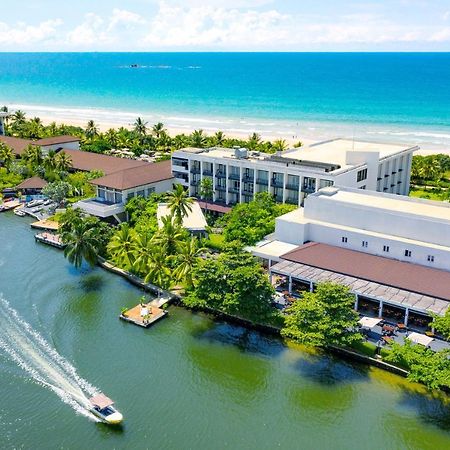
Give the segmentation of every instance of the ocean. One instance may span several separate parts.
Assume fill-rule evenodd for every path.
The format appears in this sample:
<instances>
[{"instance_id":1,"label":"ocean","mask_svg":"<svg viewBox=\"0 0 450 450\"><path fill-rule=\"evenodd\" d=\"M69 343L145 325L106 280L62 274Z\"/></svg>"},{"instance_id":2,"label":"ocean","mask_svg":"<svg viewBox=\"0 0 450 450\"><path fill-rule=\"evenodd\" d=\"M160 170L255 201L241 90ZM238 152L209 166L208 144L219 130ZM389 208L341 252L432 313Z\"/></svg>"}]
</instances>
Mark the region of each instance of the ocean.
<instances>
[{"instance_id":1,"label":"ocean","mask_svg":"<svg viewBox=\"0 0 450 450\"><path fill-rule=\"evenodd\" d=\"M31 116L38 115L50 117L63 121L92 119L113 124L132 123L137 116L141 116L151 123L162 121L167 127L190 130L200 128L210 132L220 129L226 132L249 134L254 131L289 138L326 138L338 136L419 144L424 148L450 149L450 53L0 53L0 104L25 110Z\"/></svg>"}]
</instances>

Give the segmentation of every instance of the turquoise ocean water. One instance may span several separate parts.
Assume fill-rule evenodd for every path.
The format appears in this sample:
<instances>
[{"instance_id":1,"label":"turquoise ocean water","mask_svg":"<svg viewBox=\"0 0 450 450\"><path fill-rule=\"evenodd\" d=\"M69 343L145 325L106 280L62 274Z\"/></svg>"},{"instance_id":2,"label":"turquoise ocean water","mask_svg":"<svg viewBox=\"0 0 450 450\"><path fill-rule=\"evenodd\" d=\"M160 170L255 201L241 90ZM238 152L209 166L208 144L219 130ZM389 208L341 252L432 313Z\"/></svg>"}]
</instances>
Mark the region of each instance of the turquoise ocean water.
<instances>
[{"instance_id":1,"label":"turquoise ocean water","mask_svg":"<svg viewBox=\"0 0 450 450\"><path fill-rule=\"evenodd\" d=\"M92 118L109 123L132 122L138 114L151 122L161 120L168 126L187 129L198 128L248 133L258 131L286 136L327 137L338 135L417 143L425 147L450 147L450 53L115 53L2 53L0 57L0 103L27 110L30 115L54 116L62 120Z\"/></svg>"}]
</instances>

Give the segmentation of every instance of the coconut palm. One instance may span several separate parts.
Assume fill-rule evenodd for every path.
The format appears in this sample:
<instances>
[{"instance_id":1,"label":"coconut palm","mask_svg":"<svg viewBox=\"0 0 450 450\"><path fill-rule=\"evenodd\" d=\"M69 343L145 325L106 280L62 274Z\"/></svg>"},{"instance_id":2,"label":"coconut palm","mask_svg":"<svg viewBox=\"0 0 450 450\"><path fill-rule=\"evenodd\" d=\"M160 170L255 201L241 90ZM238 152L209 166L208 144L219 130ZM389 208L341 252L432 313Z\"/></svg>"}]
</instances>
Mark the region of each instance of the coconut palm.
<instances>
[{"instance_id":1,"label":"coconut palm","mask_svg":"<svg viewBox=\"0 0 450 450\"><path fill-rule=\"evenodd\" d=\"M286 141L282 139L277 139L279 140L275 140L272 144L272 149L275 151L279 151L281 152L287 149L288 146L287 145Z\"/></svg>"},{"instance_id":2,"label":"coconut palm","mask_svg":"<svg viewBox=\"0 0 450 450\"><path fill-rule=\"evenodd\" d=\"M99 134L99 130L97 126L94 121L95 120L89 120L87 124L87 126L85 130L85 134L86 138L91 139Z\"/></svg>"},{"instance_id":3,"label":"coconut palm","mask_svg":"<svg viewBox=\"0 0 450 450\"><path fill-rule=\"evenodd\" d=\"M176 151L180 149L188 146L189 144L189 138L185 134L181 134L175 136L172 141L172 145Z\"/></svg>"},{"instance_id":4,"label":"coconut palm","mask_svg":"<svg viewBox=\"0 0 450 450\"><path fill-rule=\"evenodd\" d=\"M15 158L14 154L12 149L5 144L1 142L0 143L0 162L1 160L3 165L6 169L7 173L9 173L10 169L11 166Z\"/></svg>"},{"instance_id":5,"label":"coconut palm","mask_svg":"<svg viewBox=\"0 0 450 450\"><path fill-rule=\"evenodd\" d=\"M153 125L152 129L152 133L159 139L162 133L165 132L164 124L160 122L156 123L158 124Z\"/></svg>"},{"instance_id":6,"label":"coconut palm","mask_svg":"<svg viewBox=\"0 0 450 450\"><path fill-rule=\"evenodd\" d=\"M134 123L134 131L140 136L145 136L147 132L147 126L148 122L146 122L140 117L138 117Z\"/></svg>"},{"instance_id":7,"label":"coconut palm","mask_svg":"<svg viewBox=\"0 0 450 450\"><path fill-rule=\"evenodd\" d=\"M48 170L53 171L57 168L57 155L55 151L54 150L50 150L47 155L44 159L43 163L44 167Z\"/></svg>"},{"instance_id":8,"label":"coconut palm","mask_svg":"<svg viewBox=\"0 0 450 450\"><path fill-rule=\"evenodd\" d=\"M186 283L186 287L191 287L193 284L192 272L198 262L200 254L206 249L199 247L198 243L198 239L193 237L180 244L178 248L178 254L176 259L177 263L174 271L174 275L177 280Z\"/></svg>"},{"instance_id":9,"label":"coconut palm","mask_svg":"<svg viewBox=\"0 0 450 450\"><path fill-rule=\"evenodd\" d=\"M100 242L98 238L95 234L95 230L90 222L82 220L73 224L71 231L62 234L62 239L66 246L64 251L64 255L76 268L80 268L84 259L92 268L97 261Z\"/></svg>"},{"instance_id":10,"label":"coconut palm","mask_svg":"<svg viewBox=\"0 0 450 450\"><path fill-rule=\"evenodd\" d=\"M167 199L168 207L171 213L178 225L181 225L184 217L190 212L192 211L193 199L189 197L187 192L181 184L177 184L172 192L167 193Z\"/></svg>"},{"instance_id":11,"label":"coconut palm","mask_svg":"<svg viewBox=\"0 0 450 450\"><path fill-rule=\"evenodd\" d=\"M134 269L139 273L146 273L148 265L149 256L152 250L153 241L152 242L150 233L141 232L137 234L134 244L135 244L135 252Z\"/></svg>"},{"instance_id":12,"label":"coconut palm","mask_svg":"<svg viewBox=\"0 0 450 450\"><path fill-rule=\"evenodd\" d=\"M178 246L182 240L184 236L184 232L180 225L175 221L174 221L172 216L166 216L161 219L162 226L154 236L152 240L152 243L164 248L166 253L168 256L176 254Z\"/></svg>"},{"instance_id":13,"label":"coconut palm","mask_svg":"<svg viewBox=\"0 0 450 450\"><path fill-rule=\"evenodd\" d=\"M44 134L44 130L42 122L40 118L38 117L34 117L34 118L30 120L26 128L26 134L28 138L33 139L37 139L42 138Z\"/></svg>"},{"instance_id":14,"label":"coconut palm","mask_svg":"<svg viewBox=\"0 0 450 450\"><path fill-rule=\"evenodd\" d=\"M215 146L222 146L225 142L225 134L221 131L220 130L216 132L213 138L213 142Z\"/></svg>"},{"instance_id":15,"label":"coconut palm","mask_svg":"<svg viewBox=\"0 0 450 450\"><path fill-rule=\"evenodd\" d=\"M111 148L116 148L118 143L118 138L117 133L115 129L110 129L104 134L104 138L105 140Z\"/></svg>"},{"instance_id":16,"label":"coconut palm","mask_svg":"<svg viewBox=\"0 0 450 450\"><path fill-rule=\"evenodd\" d=\"M247 147L251 150L256 150L259 146L261 143L261 137L259 134L255 133L253 133L249 138L247 143Z\"/></svg>"},{"instance_id":17,"label":"coconut palm","mask_svg":"<svg viewBox=\"0 0 450 450\"><path fill-rule=\"evenodd\" d=\"M61 172L68 172L69 170L72 166L72 160L70 156L66 153L62 151L57 154L55 158L56 168L58 170Z\"/></svg>"},{"instance_id":18,"label":"coconut palm","mask_svg":"<svg viewBox=\"0 0 450 450\"><path fill-rule=\"evenodd\" d=\"M12 125L16 127L20 127L22 125L26 122L26 115L23 111L19 110L17 110L12 116L13 121L12 124Z\"/></svg>"},{"instance_id":19,"label":"coconut palm","mask_svg":"<svg viewBox=\"0 0 450 450\"><path fill-rule=\"evenodd\" d=\"M33 145L29 144L26 148L24 153L22 157L29 165L30 167L34 169L43 164L43 157L41 148L38 146Z\"/></svg>"},{"instance_id":20,"label":"coconut palm","mask_svg":"<svg viewBox=\"0 0 450 450\"><path fill-rule=\"evenodd\" d=\"M120 229L116 231L108 245L107 249L113 260L117 265L126 270L129 270L133 268L135 262L136 240L136 232L127 224L123 224Z\"/></svg>"},{"instance_id":21,"label":"coconut palm","mask_svg":"<svg viewBox=\"0 0 450 450\"><path fill-rule=\"evenodd\" d=\"M153 246L149 254L147 270L146 269L147 274L145 278L145 282L149 282L154 284L162 288L168 289L171 284L171 274L168 265L169 260L166 253L165 248L161 246Z\"/></svg>"},{"instance_id":22,"label":"coconut palm","mask_svg":"<svg viewBox=\"0 0 450 450\"><path fill-rule=\"evenodd\" d=\"M194 130L194 131L191 135L191 143L193 147L199 148L203 148L206 146L207 138L202 129L198 130Z\"/></svg>"}]
</instances>

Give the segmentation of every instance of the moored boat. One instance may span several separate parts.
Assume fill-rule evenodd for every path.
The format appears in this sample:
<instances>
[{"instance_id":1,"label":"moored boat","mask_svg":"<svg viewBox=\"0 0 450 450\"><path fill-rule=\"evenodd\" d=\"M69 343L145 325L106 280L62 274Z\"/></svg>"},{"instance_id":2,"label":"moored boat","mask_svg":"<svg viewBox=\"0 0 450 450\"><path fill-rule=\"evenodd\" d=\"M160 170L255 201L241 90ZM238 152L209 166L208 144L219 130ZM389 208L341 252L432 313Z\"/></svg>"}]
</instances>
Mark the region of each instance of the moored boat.
<instances>
[{"instance_id":1,"label":"moored boat","mask_svg":"<svg viewBox=\"0 0 450 450\"><path fill-rule=\"evenodd\" d=\"M20 217L24 217L26 214L21 208L17 208L13 210L14 214Z\"/></svg>"},{"instance_id":2,"label":"moored boat","mask_svg":"<svg viewBox=\"0 0 450 450\"><path fill-rule=\"evenodd\" d=\"M123 416L120 412L115 409L113 400L100 393L89 399L91 405L90 410L94 415L101 419L104 423L113 425L116 424L120 424L123 420Z\"/></svg>"}]
</instances>

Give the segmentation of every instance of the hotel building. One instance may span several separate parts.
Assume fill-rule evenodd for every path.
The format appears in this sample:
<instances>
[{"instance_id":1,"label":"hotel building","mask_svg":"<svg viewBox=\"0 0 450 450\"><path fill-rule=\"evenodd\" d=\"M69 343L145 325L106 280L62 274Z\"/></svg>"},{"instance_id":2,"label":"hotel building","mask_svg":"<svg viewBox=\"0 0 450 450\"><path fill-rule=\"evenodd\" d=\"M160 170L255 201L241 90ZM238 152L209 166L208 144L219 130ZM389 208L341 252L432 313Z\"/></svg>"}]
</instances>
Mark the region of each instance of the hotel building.
<instances>
[{"instance_id":1,"label":"hotel building","mask_svg":"<svg viewBox=\"0 0 450 450\"><path fill-rule=\"evenodd\" d=\"M307 147L296 148L270 155L241 149L211 148L205 149L187 148L174 152L172 158L172 173L177 182L188 188L191 196L199 197L201 183L204 178L210 178L213 184L214 202L229 205L251 201L257 192L270 192L278 202L302 205L306 197L322 188L337 185L403 195L408 195L410 172L413 152L419 148L390 144L385 144L338 139L313 144Z\"/></svg>"},{"instance_id":2,"label":"hotel building","mask_svg":"<svg viewBox=\"0 0 450 450\"><path fill-rule=\"evenodd\" d=\"M312 290L315 284L324 281L331 281L347 285L355 295L355 307L365 314L370 313L382 317L393 317L399 322L408 324L408 320L421 324L430 322L430 313L444 314L450 304L450 204L348 188L329 187L309 196L305 201L304 207L277 218L275 232L251 249L252 253L267 262L271 273L287 277L289 291L294 291L298 288Z\"/></svg>"}]
</instances>

